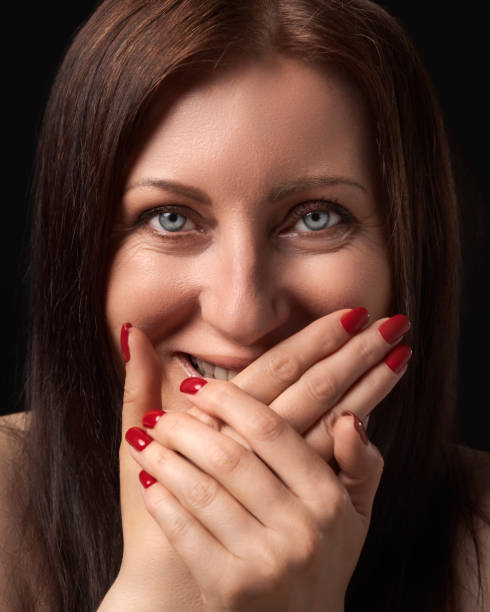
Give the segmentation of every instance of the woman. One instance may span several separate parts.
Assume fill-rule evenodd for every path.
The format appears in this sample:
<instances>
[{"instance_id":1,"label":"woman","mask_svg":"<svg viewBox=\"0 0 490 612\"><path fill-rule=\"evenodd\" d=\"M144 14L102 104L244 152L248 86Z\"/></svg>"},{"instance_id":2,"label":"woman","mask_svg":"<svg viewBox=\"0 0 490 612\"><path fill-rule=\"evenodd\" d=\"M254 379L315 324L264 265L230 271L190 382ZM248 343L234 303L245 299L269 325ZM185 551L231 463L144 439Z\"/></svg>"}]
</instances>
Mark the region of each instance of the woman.
<instances>
[{"instance_id":1,"label":"woman","mask_svg":"<svg viewBox=\"0 0 490 612\"><path fill-rule=\"evenodd\" d=\"M456 345L458 244L455 200L444 130L426 73L404 32L382 9L368 2L142 2L113 0L102 3L74 40L52 89L39 142L32 252L31 344L25 418L5 432L2 512L4 524L1 584L5 609L93 610L288 609L474 610L488 605L488 520L484 485L487 460L451 444ZM361 423L369 417L368 441Z\"/></svg>"}]
</instances>

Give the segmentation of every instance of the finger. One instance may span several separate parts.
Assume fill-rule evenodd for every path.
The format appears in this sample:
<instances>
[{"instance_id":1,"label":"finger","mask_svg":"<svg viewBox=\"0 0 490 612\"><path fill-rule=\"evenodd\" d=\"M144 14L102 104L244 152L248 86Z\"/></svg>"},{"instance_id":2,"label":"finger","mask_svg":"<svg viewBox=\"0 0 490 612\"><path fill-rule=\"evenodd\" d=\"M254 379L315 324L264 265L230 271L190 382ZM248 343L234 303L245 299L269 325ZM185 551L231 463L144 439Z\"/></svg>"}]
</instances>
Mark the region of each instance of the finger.
<instances>
[{"instance_id":1,"label":"finger","mask_svg":"<svg viewBox=\"0 0 490 612\"><path fill-rule=\"evenodd\" d=\"M261 402L268 405L281 393L292 384L310 367L319 360L332 353L345 343L369 321L369 314L365 308L360 307L353 309L345 309L334 312L316 320L299 332L281 342L262 355L233 378L233 384L247 392Z\"/></svg>"},{"instance_id":2,"label":"finger","mask_svg":"<svg viewBox=\"0 0 490 612\"><path fill-rule=\"evenodd\" d=\"M126 355L125 359L129 358L126 363L126 373L122 414L122 429L123 433L130 427L140 425L143 415L150 410L161 410L161 364L152 344L144 333L136 327L131 326L124 331L124 324L121 334L121 345L126 344Z\"/></svg>"},{"instance_id":3,"label":"finger","mask_svg":"<svg viewBox=\"0 0 490 612\"><path fill-rule=\"evenodd\" d=\"M220 447L215 444L209 443L208 438L219 437L230 443L228 439L184 413L168 413L152 431L153 440L142 450L130 447L130 453L137 463L163 485L201 525L205 527L226 549L238 556L252 554L251 546L262 539L263 527L257 519L214 478L200 469L201 457L208 455L213 458ZM138 436L144 436L144 432L136 428L132 428L127 439L138 447ZM191 438L190 450L191 462L186 459L182 441L182 436ZM171 438L174 443L174 447L168 447L159 440ZM200 439L196 437L195 432L200 432ZM173 431L180 432L181 436L175 435ZM250 490L250 480L246 485Z\"/></svg>"},{"instance_id":4,"label":"finger","mask_svg":"<svg viewBox=\"0 0 490 612\"><path fill-rule=\"evenodd\" d=\"M253 450L280 478L291 492L305 500L317 500L318 483L332 484L336 480L334 474L322 458L312 451L303 438L290 426L288 422L272 410L230 382L192 378L184 380L180 389L190 394L189 398L192 403L213 416L217 416L244 437Z\"/></svg>"},{"instance_id":5,"label":"finger","mask_svg":"<svg viewBox=\"0 0 490 612\"><path fill-rule=\"evenodd\" d=\"M252 452L228 437L211 429L191 418L185 413L167 413L151 431L151 435L163 446L156 444L152 454L162 453L158 447L172 449L185 457L201 470L198 474L186 468L182 467L182 479L187 473L190 483L200 479L201 486L212 493L217 499L209 499L209 505L220 503L220 512L213 513L208 507L196 509L198 519L215 533L227 548L237 554L240 547L232 542L236 537L236 528L225 536L219 535L228 524L213 524L219 515L219 522L224 517L230 516L235 507L229 501L227 509L221 500L224 491L238 502L241 508L245 508L248 514L256 518L263 525L285 528L289 525L297 507L297 500L271 470ZM187 483L179 482L169 487L169 481L159 479L175 494L179 487L187 487ZM252 534L253 525L251 521L244 532ZM177 495L187 509L192 509L186 500ZM219 489L215 488L216 483L220 483ZM153 474L151 464L148 471ZM163 467L168 468L166 460Z\"/></svg>"},{"instance_id":6,"label":"finger","mask_svg":"<svg viewBox=\"0 0 490 612\"><path fill-rule=\"evenodd\" d=\"M403 315L396 315L390 319L381 319L357 335L332 354L314 364L301 377L270 404L271 408L288 420L298 432L303 433L309 428L323 415L334 407L354 383L380 362L409 329L410 325L409 320ZM383 396L380 392L392 382L392 377L385 376L382 382L387 383L378 387L378 402ZM388 335L385 330L394 327L397 333ZM363 416L367 416L370 410L364 410ZM355 409L361 408L363 404L359 403Z\"/></svg>"},{"instance_id":7,"label":"finger","mask_svg":"<svg viewBox=\"0 0 490 612\"><path fill-rule=\"evenodd\" d=\"M177 498L160 483L156 482L143 491L144 502L147 509L179 556L184 562L198 584L203 590L212 592L214 587L223 580L223 568L230 568L230 554L222 545L189 511L184 508ZM203 562L203 551L205 551L205 562Z\"/></svg>"},{"instance_id":8,"label":"finger","mask_svg":"<svg viewBox=\"0 0 490 612\"><path fill-rule=\"evenodd\" d=\"M160 392L161 378L161 367L160 362L151 344L143 332L129 324L123 324L121 332L121 347L126 363L126 373L122 411L122 431L123 437L120 448L119 457L121 508L122 519L125 530L124 536L126 545L134 550L139 550L138 540L144 532L149 541L148 533L158 541L158 526L150 520L143 524L141 518L147 516L142 498L139 494L137 478L139 468L130 455L128 446L124 440L124 434L132 426L139 425L143 414L150 410L157 410L161 408Z\"/></svg>"},{"instance_id":9,"label":"finger","mask_svg":"<svg viewBox=\"0 0 490 612\"><path fill-rule=\"evenodd\" d=\"M369 523L373 502L381 477L383 469L383 459L377 448L369 442L362 423L354 413L346 413L337 419L334 428L334 456L339 468L338 478L349 494L352 503L357 512Z\"/></svg>"},{"instance_id":10,"label":"finger","mask_svg":"<svg viewBox=\"0 0 490 612\"><path fill-rule=\"evenodd\" d=\"M354 385L347 392L332 410L323 415L303 436L311 447L327 461L331 460L333 445L331 432L337 418L344 412L349 411L354 413L366 425L370 413L388 394L404 375L407 369L406 363L411 356L411 348L404 344L400 344L397 348L390 352L389 356L395 352L404 358L405 363L401 369L393 369L384 361L370 370Z\"/></svg>"},{"instance_id":11,"label":"finger","mask_svg":"<svg viewBox=\"0 0 490 612\"><path fill-rule=\"evenodd\" d=\"M412 352L411 348L405 344L401 344L391 351L387 358L371 370L352 387L349 391L337 404L332 412L338 416L346 411L352 411L364 422L376 405L387 395L403 376L407 369L407 363L411 356ZM398 360L403 360L402 368L393 370L388 361L395 353Z\"/></svg>"}]
</instances>

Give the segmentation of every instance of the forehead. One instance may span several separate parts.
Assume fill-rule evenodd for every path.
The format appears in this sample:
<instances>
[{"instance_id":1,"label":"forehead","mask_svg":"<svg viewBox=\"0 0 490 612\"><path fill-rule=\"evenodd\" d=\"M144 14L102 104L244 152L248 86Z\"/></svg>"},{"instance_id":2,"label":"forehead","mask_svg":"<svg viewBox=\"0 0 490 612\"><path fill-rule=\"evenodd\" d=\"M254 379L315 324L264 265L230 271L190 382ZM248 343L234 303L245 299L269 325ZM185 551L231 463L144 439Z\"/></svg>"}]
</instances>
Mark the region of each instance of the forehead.
<instances>
[{"instance_id":1,"label":"forehead","mask_svg":"<svg viewBox=\"0 0 490 612\"><path fill-rule=\"evenodd\" d=\"M284 56L271 56L258 62L233 66L197 84L176 86L169 96L169 88L163 88L147 116L147 126L130 173L131 183L150 174L158 176L163 172L201 173L212 167L232 174L237 180L268 175L271 180L280 180L291 174L304 174L314 170L334 170L338 173L353 174L370 183L373 175L373 137L368 113L363 98L353 83L334 68L318 68Z\"/></svg>"}]
</instances>

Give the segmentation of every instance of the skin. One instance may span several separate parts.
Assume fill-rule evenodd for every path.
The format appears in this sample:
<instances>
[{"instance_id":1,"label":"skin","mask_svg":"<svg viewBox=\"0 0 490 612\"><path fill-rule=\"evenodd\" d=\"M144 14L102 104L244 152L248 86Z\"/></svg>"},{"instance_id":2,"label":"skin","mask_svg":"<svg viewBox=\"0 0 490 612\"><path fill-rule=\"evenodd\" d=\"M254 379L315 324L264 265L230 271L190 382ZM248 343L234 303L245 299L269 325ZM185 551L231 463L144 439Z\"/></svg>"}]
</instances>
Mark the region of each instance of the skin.
<instances>
[{"instance_id":1,"label":"skin","mask_svg":"<svg viewBox=\"0 0 490 612\"><path fill-rule=\"evenodd\" d=\"M147 334L161 359L163 372L162 396L176 410L190 407L177 389L184 372L171 353L180 351L230 362L238 359L239 370L273 346L321 316L342 308L366 306L373 320L388 314L391 297L390 274L379 212L376 175L373 166L373 140L366 111L356 90L332 72L327 78L295 61L275 58L230 72L185 94L161 116L128 175L128 188L150 178L174 181L205 191L213 206L207 206L186 197L152 187L136 187L126 192L117 229L123 235L109 274L106 306L107 318L116 347L122 322L129 321ZM299 204L315 199L336 200L359 220L359 231L332 231L323 235L285 236L294 223L288 211ZM166 237L155 216L150 226L130 229L142 211L170 204L191 208L204 232L189 231ZM298 179L318 175L345 177L362 185L364 189L342 184L309 187L273 204L267 204L268 193L276 187ZM297 219L295 228L304 227Z\"/></svg>"},{"instance_id":2,"label":"skin","mask_svg":"<svg viewBox=\"0 0 490 612\"><path fill-rule=\"evenodd\" d=\"M125 609L136 602L148 609L254 610L321 608L327 600L335 610L342 609L343 596L368 530L371 506L381 473L382 459L373 445L362 441L346 408L365 418L405 372L394 373L382 361L395 344L389 345L378 331L388 313L391 300L390 272L379 209L380 191L375 169L372 130L361 96L345 78L331 70L320 72L293 59L273 55L257 63L232 68L154 107L146 136L134 156L115 229L118 246L110 266L106 298L107 322L118 352L121 324L131 320L122 431L138 425L147 410L163 408L167 413L150 432L154 440L141 452L122 442L120 458L124 553L120 574L100 609ZM175 355L178 350L242 371L230 382L211 381L194 397L181 393L178 386L188 375ZM290 213L301 204L320 200L322 210L330 211L330 226L318 233L308 228L306 219ZM342 315L360 304L370 311L372 324L352 338L339 323ZM158 211L137 222L143 212L170 205L188 218L180 232L167 233L158 221ZM148 185L150 179L178 183L201 191L208 205L185 193ZM342 180L303 185L284 195L286 185L315 176L338 177ZM219 455L247 466L243 473L230 479ZM142 467L159 481L143 491L136 479ZM206 504L197 503L188 492L195 489L214 492ZM344 218L331 203L336 201L348 214ZM268 202L270 192L285 196ZM263 429L270 426L275 433L267 438Z\"/></svg>"}]
</instances>

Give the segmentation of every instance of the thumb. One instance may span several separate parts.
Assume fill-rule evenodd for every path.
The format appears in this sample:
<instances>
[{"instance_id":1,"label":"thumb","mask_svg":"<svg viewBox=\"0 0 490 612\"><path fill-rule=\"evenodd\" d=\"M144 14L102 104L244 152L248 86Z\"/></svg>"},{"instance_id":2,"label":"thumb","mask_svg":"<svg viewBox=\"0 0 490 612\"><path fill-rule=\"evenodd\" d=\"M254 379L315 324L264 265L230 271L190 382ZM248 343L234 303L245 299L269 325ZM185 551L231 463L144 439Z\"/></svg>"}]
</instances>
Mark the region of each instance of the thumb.
<instances>
[{"instance_id":1,"label":"thumb","mask_svg":"<svg viewBox=\"0 0 490 612\"><path fill-rule=\"evenodd\" d=\"M381 478L384 463L381 455L377 448L369 442L362 422L354 413L347 411L338 418L333 429L333 453L340 470L338 474L338 478L349 494L352 503L357 512L369 521L374 498Z\"/></svg>"},{"instance_id":2,"label":"thumb","mask_svg":"<svg viewBox=\"0 0 490 612\"><path fill-rule=\"evenodd\" d=\"M121 334L121 347L126 363L126 373L122 414L122 431L123 437L128 428L135 426L142 427L142 418L148 410L161 410L161 387L162 377L160 360L152 344L143 332L129 323L122 325Z\"/></svg>"}]
</instances>

